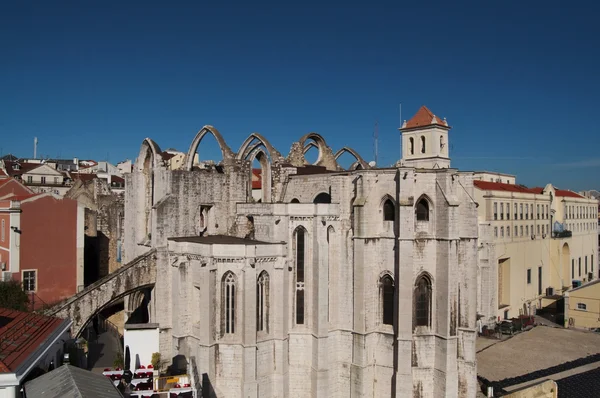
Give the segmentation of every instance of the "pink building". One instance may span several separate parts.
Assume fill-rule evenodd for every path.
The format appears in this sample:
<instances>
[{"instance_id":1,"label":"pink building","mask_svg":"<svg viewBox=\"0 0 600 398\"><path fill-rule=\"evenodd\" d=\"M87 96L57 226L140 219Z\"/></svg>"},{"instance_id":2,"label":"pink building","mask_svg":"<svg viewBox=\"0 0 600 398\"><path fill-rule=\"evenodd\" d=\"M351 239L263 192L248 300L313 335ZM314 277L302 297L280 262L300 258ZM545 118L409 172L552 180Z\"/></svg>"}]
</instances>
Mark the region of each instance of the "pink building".
<instances>
[{"instance_id":1,"label":"pink building","mask_svg":"<svg viewBox=\"0 0 600 398\"><path fill-rule=\"evenodd\" d=\"M22 281L24 289L31 293L31 298L37 308L44 304L52 304L71 296L83 287L84 265L84 209L75 200L58 198L50 193L36 194L24 191L29 189L11 178L11 182L0 185L0 267L2 271L2 279Z\"/></svg>"}]
</instances>

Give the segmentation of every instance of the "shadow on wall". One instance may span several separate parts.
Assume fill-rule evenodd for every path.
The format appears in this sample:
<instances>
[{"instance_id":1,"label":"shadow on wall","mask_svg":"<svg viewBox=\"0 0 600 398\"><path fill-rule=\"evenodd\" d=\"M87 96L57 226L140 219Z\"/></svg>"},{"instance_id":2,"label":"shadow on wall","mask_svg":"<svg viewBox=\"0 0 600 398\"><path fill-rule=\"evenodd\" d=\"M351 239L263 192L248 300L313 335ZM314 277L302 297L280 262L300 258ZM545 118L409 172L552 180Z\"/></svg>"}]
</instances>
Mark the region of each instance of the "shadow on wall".
<instances>
[{"instance_id":1,"label":"shadow on wall","mask_svg":"<svg viewBox=\"0 0 600 398\"><path fill-rule=\"evenodd\" d=\"M109 273L109 238L102 232L98 231L96 236L85 236L84 247L84 284L87 286L95 282Z\"/></svg>"},{"instance_id":2,"label":"shadow on wall","mask_svg":"<svg viewBox=\"0 0 600 398\"><path fill-rule=\"evenodd\" d=\"M202 376L202 398L216 398L216 394L213 387L211 382L207 373L203 373Z\"/></svg>"}]
</instances>

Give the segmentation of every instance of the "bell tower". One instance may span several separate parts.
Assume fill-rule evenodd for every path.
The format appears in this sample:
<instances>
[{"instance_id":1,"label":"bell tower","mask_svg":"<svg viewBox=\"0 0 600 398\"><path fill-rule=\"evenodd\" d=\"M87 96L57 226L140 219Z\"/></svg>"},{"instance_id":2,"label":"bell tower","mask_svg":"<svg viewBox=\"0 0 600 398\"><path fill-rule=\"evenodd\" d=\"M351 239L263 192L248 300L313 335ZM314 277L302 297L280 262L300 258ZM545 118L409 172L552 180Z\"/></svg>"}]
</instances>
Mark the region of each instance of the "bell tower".
<instances>
[{"instance_id":1,"label":"bell tower","mask_svg":"<svg viewBox=\"0 0 600 398\"><path fill-rule=\"evenodd\" d=\"M414 116L409 120L404 122L400 130L402 137L402 157L400 165L409 167L430 169L445 168L450 168L450 162L448 144L448 134L450 127L445 119L440 119L429 110L426 106L422 106Z\"/></svg>"}]
</instances>

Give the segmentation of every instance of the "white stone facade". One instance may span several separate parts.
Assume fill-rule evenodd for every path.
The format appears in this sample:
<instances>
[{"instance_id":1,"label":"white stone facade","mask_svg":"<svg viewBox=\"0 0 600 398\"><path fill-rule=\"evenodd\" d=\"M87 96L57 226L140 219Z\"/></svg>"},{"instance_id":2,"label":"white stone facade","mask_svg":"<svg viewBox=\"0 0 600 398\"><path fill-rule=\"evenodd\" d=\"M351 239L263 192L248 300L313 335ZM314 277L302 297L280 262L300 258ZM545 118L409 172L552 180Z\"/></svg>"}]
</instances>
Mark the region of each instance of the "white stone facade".
<instances>
[{"instance_id":1,"label":"white stone facade","mask_svg":"<svg viewBox=\"0 0 600 398\"><path fill-rule=\"evenodd\" d=\"M125 262L155 247L157 251L157 280L150 302L150 322L159 323L161 356L168 359L178 354L195 357L199 372L205 375L207 395L221 397L475 397L477 389L475 357L478 237L478 226L472 174L449 168L417 169L410 167L372 169L358 156L352 170L341 170L321 135L309 134L294 144L288 158L283 158L261 135L253 134L235 155L214 128L206 125L193 142L182 170L167 170L156 143L145 139L133 173L127 176ZM193 168L193 157L204 134L213 134L223 150L223 161L210 170ZM251 164L255 157L261 162L263 179L262 203L252 203ZM302 153L310 140L320 149L316 166L307 165Z\"/></svg>"}]
</instances>

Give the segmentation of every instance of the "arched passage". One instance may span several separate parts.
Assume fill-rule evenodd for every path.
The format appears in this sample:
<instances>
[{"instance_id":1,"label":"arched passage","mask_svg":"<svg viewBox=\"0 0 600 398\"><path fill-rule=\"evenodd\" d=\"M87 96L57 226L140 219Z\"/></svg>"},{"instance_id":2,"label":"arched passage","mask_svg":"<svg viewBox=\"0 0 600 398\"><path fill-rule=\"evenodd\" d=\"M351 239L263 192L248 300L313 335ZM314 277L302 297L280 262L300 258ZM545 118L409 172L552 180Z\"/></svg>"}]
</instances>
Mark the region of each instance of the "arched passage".
<instances>
[{"instance_id":1,"label":"arched passage","mask_svg":"<svg viewBox=\"0 0 600 398\"><path fill-rule=\"evenodd\" d=\"M186 156L185 165L185 170L191 171L193 168L195 154L198 148L200 143L206 134L210 134L214 137L218 144L221 150L224 163L227 159L232 159L235 157L233 153L226 143L222 136L217 129L210 125L206 125L197 133L191 144Z\"/></svg>"}]
</instances>

